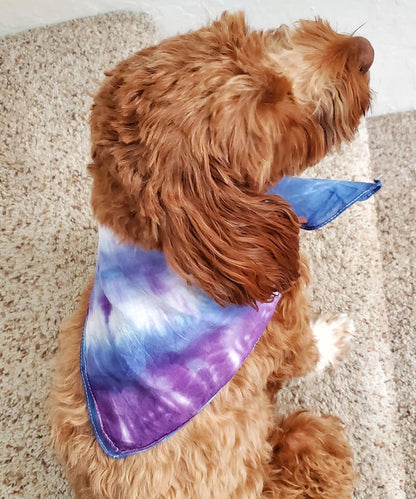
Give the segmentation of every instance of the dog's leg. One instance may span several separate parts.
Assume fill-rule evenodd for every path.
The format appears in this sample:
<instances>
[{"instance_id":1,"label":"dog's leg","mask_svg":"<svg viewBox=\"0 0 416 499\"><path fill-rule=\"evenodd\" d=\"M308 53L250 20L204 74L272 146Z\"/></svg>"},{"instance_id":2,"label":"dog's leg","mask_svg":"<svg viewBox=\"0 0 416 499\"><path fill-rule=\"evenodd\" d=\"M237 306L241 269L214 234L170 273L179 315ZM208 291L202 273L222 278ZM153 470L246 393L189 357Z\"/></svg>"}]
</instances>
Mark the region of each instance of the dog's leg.
<instances>
[{"instance_id":1,"label":"dog's leg","mask_svg":"<svg viewBox=\"0 0 416 499\"><path fill-rule=\"evenodd\" d=\"M277 307L273 317L257 346L260 355L269 361L269 369L267 376L268 388L271 396L277 391L285 380L303 376L314 370L319 361L320 355L317 342L312 330L310 318L312 314L312 308L309 301L307 290L309 282L309 273L306 258L302 255L300 265L301 276L293 287L283 295Z\"/></svg>"},{"instance_id":2,"label":"dog's leg","mask_svg":"<svg viewBox=\"0 0 416 499\"><path fill-rule=\"evenodd\" d=\"M352 455L339 420L332 416L318 416L310 412L299 412L279 422L269 437L269 442L273 449L271 461L272 470L270 476L266 477L263 497L327 499L337 497L344 499L351 498L355 476L352 465ZM321 370L334 363L345 349L352 332L352 323L344 316L324 315L311 322L312 311L306 292L308 281L308 270L306 262L302 257L301 264L301 277L294 287L282 297L272 321L263 336L264 340L260 346L264 349L263 356L271 353L270 370L267 387L272 398L285 380L306 375L315 370Z\"/></svg>"},{"instance_id":3,"label":"dog's leg","mask_svg":"<svg viewBox=\"0 0 416 499\"><path fill-rule=\"evenodd\" d=\"M301 275L298 281L288 292L283 295L274 315L265 332L259 347L264 348L263 355L269 355L271 364L268 380L268 386L271 394L279 388L285 380L303 376L314 371L321 372L326 368L334 365L341 359L348 349L354 333L353 321L344 314L322 314L312 320L313 314L307 291L307 287L309 283L309 273L305 257L301 257Z\"/></svg>"}]
</instances>

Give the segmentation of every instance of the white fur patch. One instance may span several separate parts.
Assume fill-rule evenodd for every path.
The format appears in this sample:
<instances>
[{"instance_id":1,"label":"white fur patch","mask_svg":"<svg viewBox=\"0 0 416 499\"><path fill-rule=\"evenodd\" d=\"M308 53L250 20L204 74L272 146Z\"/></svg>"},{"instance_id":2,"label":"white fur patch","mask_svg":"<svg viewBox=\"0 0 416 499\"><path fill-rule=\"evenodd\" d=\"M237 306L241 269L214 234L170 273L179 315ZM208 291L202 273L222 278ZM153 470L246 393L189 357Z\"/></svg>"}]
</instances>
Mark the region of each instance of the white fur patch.
<instances>
[{"instance_id":1,"label":"white fur patch","mask_svg":"<svg viewBox=\"0 0 416 499\"><path fill-rule=\"evenodd\" d=\"M337 363L342 357L344 353L348 350L351 339L355 331L353 321L345 314L323 314L318 317L315 322L311 325L313 334L316 340L320 355L319 361L316 367L316 371L321 372L328 367Z\"/></svg>"}]
</instances>

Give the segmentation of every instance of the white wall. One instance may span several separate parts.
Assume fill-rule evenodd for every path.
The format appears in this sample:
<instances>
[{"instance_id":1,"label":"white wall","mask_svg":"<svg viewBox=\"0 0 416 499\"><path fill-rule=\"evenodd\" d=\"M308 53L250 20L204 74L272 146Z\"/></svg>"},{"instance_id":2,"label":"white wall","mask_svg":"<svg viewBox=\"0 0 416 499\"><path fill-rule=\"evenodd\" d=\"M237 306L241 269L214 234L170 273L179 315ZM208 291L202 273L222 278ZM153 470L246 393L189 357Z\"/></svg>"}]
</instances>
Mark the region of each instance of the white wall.
<instances>
[{"instance_id":1,"label":"white wall","mask_svg":"<svg viewBox=\"0 0 416 499\"><path fill-rule=\"evenodd\" d=\"M283 23L290 23L300 18L320 16L330 21L337 30L350 33L362 24L366 23L359 31L360 36L366 36L372 43L376 52L376 57L372 72L372 86L376 93L376 98L373 105L373 114L381 114L416 109L416 0L224 0L63 0L0 0L0 36L30 28L114 10L129 10L139 12L147 12L152 15L158 25L162 36L168 36L199 26L209 19L214 18L224 10L245 10L252 25L258 28L267 28L277 26Z\"/></svg>"}]
</instances>

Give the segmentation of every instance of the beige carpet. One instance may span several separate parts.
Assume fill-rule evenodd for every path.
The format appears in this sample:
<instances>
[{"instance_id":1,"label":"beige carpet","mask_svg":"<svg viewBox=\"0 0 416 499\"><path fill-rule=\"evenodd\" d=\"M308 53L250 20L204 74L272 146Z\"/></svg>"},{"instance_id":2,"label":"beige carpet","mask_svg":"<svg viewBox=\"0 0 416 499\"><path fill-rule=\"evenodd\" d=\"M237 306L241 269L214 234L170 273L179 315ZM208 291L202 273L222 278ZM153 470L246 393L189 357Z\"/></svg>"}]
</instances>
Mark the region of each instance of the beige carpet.
<instances>
[{"instance_id":1,"label":"beige carpet","mask_svg":"<svg viewBox=\"0 0 416 499\"><path fill-rule=\"evenodd\" d=\"M77 297L94 268L96 229L89 206L90 181L86 174L89 152L88 113L96 80L117 61L155 40L155 29L147 16L119 13L80 20L18 34L0 40L0 150L1 234L0 249L3 285L1 289L0 384L1 395L0 434L0 498L70 498L71 494L48 446L48 429L45 423L44 402L50 382L50 361L55 350L59 324L74 308ZM335 373L293 383L280 394L287 410L314 407L340 415L347 424L361 478L356 491L356 498L414 498L415 394L413 383L415 361L414 310L415 250L410 245L415 235L415 147L410 138L415 136L416 118L415 114L369 121L374 171L370 161L367 129L363 126L355 143L317 168L314 175L336 178L371 180L374 176L383 175L386 186L373 200L355 206L327 228L304 235L304 245L310 256L314 278L314 297L317 308L326 311L346 311L356 320L357 334L352 351Z\"/></svg>"},{"instance_id":2,"label":"beige carpet","mask_svg":"<svg viewBox=\"0 0 416 499\"><path fill-rule=\"evenodd\" d=\"M372 159L372 168L375 175L381 176L384 182L384 191L376 200L378 217L379 239L382 252L383 280L386 302L393 369L391 375L396 392L400 437L402 444L407 481L406 485L407 497L411 499L416 498L416 413L416 263L416 112L376 118L368 120L369 142Z\"/></svg>"}]
</instances>

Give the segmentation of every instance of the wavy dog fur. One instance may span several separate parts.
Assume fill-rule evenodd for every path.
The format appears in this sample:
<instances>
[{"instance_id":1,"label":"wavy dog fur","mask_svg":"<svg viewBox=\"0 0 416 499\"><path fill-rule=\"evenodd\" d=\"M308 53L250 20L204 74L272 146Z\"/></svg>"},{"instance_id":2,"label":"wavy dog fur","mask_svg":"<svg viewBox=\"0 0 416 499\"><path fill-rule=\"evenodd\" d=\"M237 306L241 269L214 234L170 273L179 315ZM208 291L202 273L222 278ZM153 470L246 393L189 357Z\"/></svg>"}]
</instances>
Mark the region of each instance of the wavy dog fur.
<instances>
[{"instance_id":1,"label":"wavy dog fur","mask_svg":"<svg viewBox=\"0 0 416 499\"><path fill-rule=\"evenodd\" d=\"M100 498L340 498L351 497L354 476L350 452L339 421L331 416L319 417L311 413L298 413L280 422L274 420L272 403L276 391L285 380L311 372L319 356L309 324L310 307L305 292L308 279L307 263L299 254L299 221L285 200L266 194L268 187L287 175L298 174L345 140L350 140L370 102L365 47L361 39L336 33L322 20L299 22L292 30L287 27L262 32L249 30L242 14L224 14L208 27L163 41L132 56L112 70L94 100L91 118L93 163L88 167L93 177L92 204L96 218L125 241L163 251L170 266L190 283L197 285L222 305L229 303L255 305L256 301L268 301L276 290L284 294L274 316L258 344L233 379L200 414L169 439L143 453L118 460L106 457L94 437L89 422L79 369L78 354L91 286L83 293L78 311L63 326L57 358L57 371L50 407L53 445L66 466L67 474L79 497Z\"/></svg>"}]
</instances>

